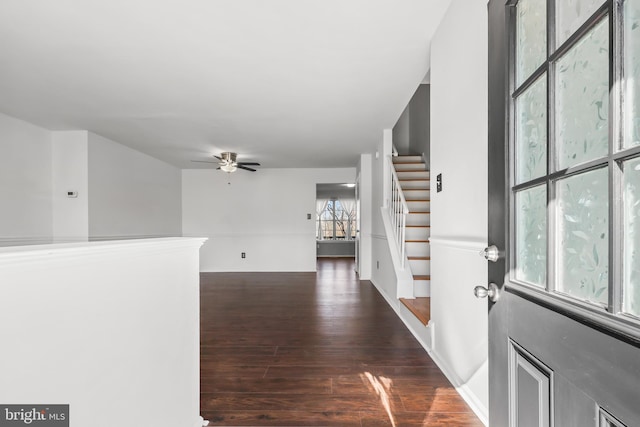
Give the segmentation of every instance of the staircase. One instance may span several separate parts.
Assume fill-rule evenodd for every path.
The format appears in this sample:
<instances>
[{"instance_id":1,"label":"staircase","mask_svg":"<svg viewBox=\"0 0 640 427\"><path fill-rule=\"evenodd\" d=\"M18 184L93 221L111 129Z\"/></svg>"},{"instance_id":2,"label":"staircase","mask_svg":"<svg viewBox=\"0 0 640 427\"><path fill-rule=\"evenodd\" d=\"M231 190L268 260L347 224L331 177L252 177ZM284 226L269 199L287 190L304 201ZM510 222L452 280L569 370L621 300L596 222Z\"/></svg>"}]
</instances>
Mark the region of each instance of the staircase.
<instances>
[{"instance_id":1,"label":"staircase","mask_svg":"<svg viewBox=\"0 0 640 427\"><path fill-rule=\"evenodd\" d=\"M421 156L395 156L392 161L403 193L409 209L406 221L405 232L405 250L413 277L414 297L430 297L430 252L428 240L430 233L430 174Z\"/></svg>"}]
</instances>

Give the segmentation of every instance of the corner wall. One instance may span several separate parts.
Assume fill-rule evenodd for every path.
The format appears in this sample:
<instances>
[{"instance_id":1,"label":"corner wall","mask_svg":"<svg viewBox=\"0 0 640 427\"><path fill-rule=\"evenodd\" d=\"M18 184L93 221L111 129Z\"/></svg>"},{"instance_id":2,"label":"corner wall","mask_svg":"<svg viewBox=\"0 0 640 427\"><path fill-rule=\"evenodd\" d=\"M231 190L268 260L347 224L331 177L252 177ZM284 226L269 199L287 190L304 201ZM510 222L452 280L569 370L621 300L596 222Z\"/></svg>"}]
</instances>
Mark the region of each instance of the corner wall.
<instances>
[{"instance_id":1,"label":"corner wall","mask_svg":"<svg viewBox=\"0 0 640 427\"><path fill-rule=\"evenodd\" d=\"M185 236L209 237L201 250L201 271L316 271L316 184L355 182L355 168L311 169L282 168L278 169L262 169L254 173L240 170L230 175L213 169L182 170L182 180L183 232ZM241 259L242 251L247 255Z\"/></svg>"},{"instance_id":2,"label":"corner wall","mask_svg":"<svg viewBox=\"0 0 640 427\"><path fill-rule=\"evenodd\" d=\"M431 157L430 150L430 84L421 84L412 98L410 105L409 117L410 127L409 152L411 154L422 155L428 168L430 167L430 161Z\"/></svg>"},{"instance_id":3,"label":"corner wall","mask_svg":"<svg viewBox=\"0 0 640 427\"><path fill-rule=\"evenodd\" d=\"M88 178L89 200L89 240L102 240L180 236L182 220L181 199L181 170L159 160L93 133L88 133Z\"/></svg>"},{"instance_id":4,"label":"corner wall","mask_svg":"<svg viewBox=\"0 0 640 427\"><path fill-rule=\"evenodd\" d=\"M358 195L359 203L357 218L359 222L359 246L357 252L358 273L360 280L370 280L372 273L372 201L373 193L372 168L373 156L370 154L362 154L359 162L357 174Z\"/></svg>"},{"instance_id":5,"label":"corner wall","mask_svg":"<svg viewBox=\"0 0 640 427\"><path fill-rule=\"evenodd\" d=\"M52 151L51 132L21 120L0 113L0 207L0 246L27 244L51 243L53 231L51 191L52 165L51 157Z\"/></svg>"},{"instance_id":6,"label":"corner wall","mask_svg":"<svg viewBox=\"0 0 640 427\"><path fill-rule=\"evenodd\" d=\"M400 304L398 297L398 283L399 279L395 269L393 256L391 252L390 242L385 227L382 210L385 204L385 199L390 189L390 174L387 164L392 152L393 138L393 132L389 129L384 129L382 137L382 142L378 145L376 154L372 160L372 181L374 190L372 196L372 222L371 241L372 245L371 280L392 307L397 311Z\"/></svg>"},{"instance_id":7,"label":"corner wall","mask_svg":"<svg viewBox=\"0 0 640 427\"><path fill-rule=\"evenodd\" d=\"M473 287L487 282L487 262L477 254L487 243L487 114L488 97L487 90L488 47L486 2L469 2L462 0L453 0L432 42L431 61L431 168L432 176L442 173L443 192L431 191L431 252L432 264L431 280L433 342L432 355L465 397L486 422L488 405L487 336L487 302L473 297Z\"/></svg>"},{"instance_id":8,"label":"corner wall","mask_svg":"<svg viewBox=\"0 0 640 427\"><path fill-rule=\"evenodd\" d=\"M52 176L53 228L53 242L72 242L87 241L89 236L89 213L88 170L88 131L54 131L52 135L52 158L53 172ZM68 192L76 192L75 197L69 197Z\"/></svg>"}]
</instances>

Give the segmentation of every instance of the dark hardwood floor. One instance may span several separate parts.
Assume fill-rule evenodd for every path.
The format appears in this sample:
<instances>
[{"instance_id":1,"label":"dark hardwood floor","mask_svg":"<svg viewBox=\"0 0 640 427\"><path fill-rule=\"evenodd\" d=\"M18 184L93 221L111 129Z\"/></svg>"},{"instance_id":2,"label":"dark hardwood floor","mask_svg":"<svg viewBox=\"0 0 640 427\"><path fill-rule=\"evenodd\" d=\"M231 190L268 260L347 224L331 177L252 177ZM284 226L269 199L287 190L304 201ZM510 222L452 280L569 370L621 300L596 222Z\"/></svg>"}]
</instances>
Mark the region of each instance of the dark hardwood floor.
<instances>
[{"instance_id":1,"label":"dark hardwood floor","mask_svg":"<svg viewBox=\"0 0 640 427\"><path fill-rule=\"evenodd\" d=\"M370 282L357 280L352 259L323 259L318 262L318 273L202 273L201 278L201 413L213 426L483 426Z\"/></svg>"}]
</instances>

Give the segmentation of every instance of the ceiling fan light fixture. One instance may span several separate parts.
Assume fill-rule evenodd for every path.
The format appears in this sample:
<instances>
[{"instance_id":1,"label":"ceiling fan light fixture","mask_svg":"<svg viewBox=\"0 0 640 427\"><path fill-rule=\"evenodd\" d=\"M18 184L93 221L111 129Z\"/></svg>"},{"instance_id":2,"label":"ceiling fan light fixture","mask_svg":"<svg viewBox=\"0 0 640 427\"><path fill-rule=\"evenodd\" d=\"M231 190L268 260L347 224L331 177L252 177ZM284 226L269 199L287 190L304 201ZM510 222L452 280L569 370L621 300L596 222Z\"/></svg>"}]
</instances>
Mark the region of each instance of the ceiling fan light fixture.
<instances>
[{"instance_id":1,"label":"ceiling fan light fixture","mask_svg":"<svg viewBox=\"0 0 640 427\"><path fill-rule=\"evenodd\" d=\"M229 173L235 172L237 169L237 165L234 163L229 163L227 164L221 165L220 168L223 171Z\"/></svg>"}]
</instances>

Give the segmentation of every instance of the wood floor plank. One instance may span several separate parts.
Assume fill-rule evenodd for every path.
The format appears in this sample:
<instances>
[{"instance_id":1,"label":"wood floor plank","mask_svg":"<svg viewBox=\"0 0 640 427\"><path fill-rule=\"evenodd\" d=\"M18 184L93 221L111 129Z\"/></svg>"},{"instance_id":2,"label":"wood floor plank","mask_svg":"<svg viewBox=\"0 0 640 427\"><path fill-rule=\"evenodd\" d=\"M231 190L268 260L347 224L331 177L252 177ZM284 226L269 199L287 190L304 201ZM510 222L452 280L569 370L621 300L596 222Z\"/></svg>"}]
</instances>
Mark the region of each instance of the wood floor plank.
<instances>
[{"instance_id":1,"label":"wood floor plank","mask_svg":"<svg viewBox=\"0 0 640 427\"><path fill-rule=\"evenodd\" d=\"M398 427L483 427L482 423L474 414L464 413L442 413L410 412L404 412L393 414L393 424L387 413L381 413L361 412L361 419L362 427L389 427L393 426Z\"/></svg>"},{"instance_id":2,"label":"wood floor plank","mask_svg":"<svg viewBox=\"0 0 640 427\"><path fill-rule=\"evenodd\" d=\"M353 271L353 261L346 259L319 259L318 273L201 273L201 414L215 426L339 426L343 427L384 426L478 426L482 425L418 342L370 282L358 280Z\"/></svg>"},{"instance_id":3,"label":"wood floor plank","mask_svg":"<svg viewBox=\"0 0 640 427\"><path fill-rule=\"evenodd\" d=\"M361 366L311 366L297 365L295 366L270 366L264 376L278 378L284 377L295 378L333 378L343 376L351 376L356 379L360 379L360 375L368 372L373 375L390 377L395 379L408 378L416 378L419 382L435 372L441 374L437 367L386 366L367 366L366 369Z\"/></svg>"},{"instance_id":4,"label":"wood floor plank","mask_svg":"<svg viewBox=\"0 0 640 427\"><path fill-rule=\"evenodd\" d=\"M376 412L383 407L377 395L364 395L354 396L329 394L297 394L293 393L285 394L261 393L242 394L232 393L201 393L201 411L213 411L219 409L242 411L248 410L252 411L271 410L281 411L292 410L304 412L348 412L371 411ZM402 408L402 402L398 400L395 407Z\"/></svg>"},{"instance_id":5,"label":"wood floor plank","mask_svg":"<svg viewBox=\"0 0 640 427\"><path fill-rule=\"evenodd\" d=\"M284 426L301 427L305 426L322 427L361 427L360 412L332 412L328 411L316 412L303 412L294 410L280 411L276 411L267 409L262 411L254 411L246 410L242 412L221 410L203 412L202 415L205 419L210 421L209 425L238 426Z\"/></svg>"},{"instance_id":6,"label":"wood floor plank","mask_svg":"<svg viewBox=\"0 0 640 427\"><path fill-rule=\"evenodd\" d=\"M267 378L215 377L217 378L205 378L201 379L201 393L205 394L212 393L236 393L253 394L257 393L280 394L294 393L307 394L332 394L332 379L271 378Z\"/></svg>"},{"instance_id":7,"label":"wood floor plank","mask_svg":"<svg viewBox=\"0 0 640 427\"><path fill-rule=\"evenodd\" d=\"M209 362L201 361L200 374L202 379L214 378L218 377L225 378L264 378L269 368L268 366L248 366L243 364L239 365L231 364L221 364L214 360ZM241 361L238 363L245 363Z\"/></svg>"}]
</instances>

